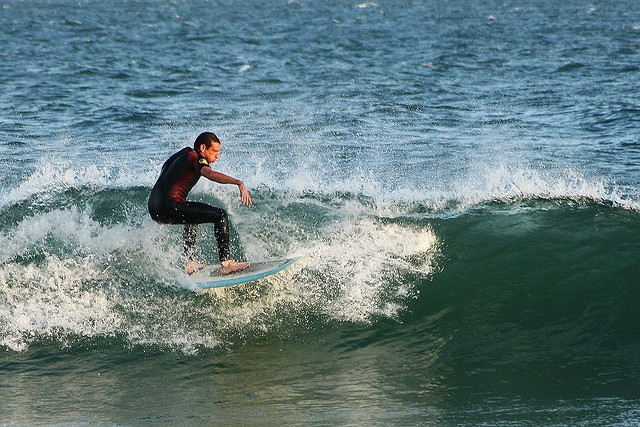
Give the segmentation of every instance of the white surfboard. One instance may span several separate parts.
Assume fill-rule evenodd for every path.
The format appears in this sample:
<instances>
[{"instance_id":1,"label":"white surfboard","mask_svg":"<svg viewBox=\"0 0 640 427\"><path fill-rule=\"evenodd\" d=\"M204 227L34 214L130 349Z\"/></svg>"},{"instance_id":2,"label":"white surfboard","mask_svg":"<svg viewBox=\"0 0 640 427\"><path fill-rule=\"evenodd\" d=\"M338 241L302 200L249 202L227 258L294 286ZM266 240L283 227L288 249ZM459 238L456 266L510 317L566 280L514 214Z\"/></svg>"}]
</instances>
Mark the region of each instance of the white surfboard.
<instances>
[{"instance_id":1,"label":"white surfboard","mask_svg":"<svg viewBox=\"0 0 640 427\"><path fill-rule=\"evenodd\" d=\"M220 266L208 266L191 276L195 280L198 287L202 289L207 289L231 286L261 279L277 273L289 267L304 258L304 256L300 256L292 258L251 263L251 266L247 269L226 275L220 275Z\"/></svg>"}]
</instances>

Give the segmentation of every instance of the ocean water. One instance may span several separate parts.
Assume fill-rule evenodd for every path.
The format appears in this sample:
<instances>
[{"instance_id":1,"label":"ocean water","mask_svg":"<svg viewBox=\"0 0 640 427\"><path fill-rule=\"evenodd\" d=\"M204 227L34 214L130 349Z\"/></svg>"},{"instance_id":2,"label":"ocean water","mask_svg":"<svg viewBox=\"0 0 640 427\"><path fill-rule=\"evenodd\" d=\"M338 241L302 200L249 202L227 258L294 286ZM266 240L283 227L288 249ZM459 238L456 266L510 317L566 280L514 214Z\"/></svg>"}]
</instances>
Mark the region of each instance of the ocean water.
<instances>
[{"instance_id":1,"label":"ocean water","mask_svg":"<svg viewBox=\"0 0 640 427\"><path fill-rule=\"evenodd\" d=\"M640 6L633 0L507 0L243 1L3 0L0 11L0 425L194 425L552 425L639 425L640 413ZM180 269L181 227L156 225L148 216L145 201L165 159L205 130L217 132L224 145L216 169L245 180L255 204L243 207L236 188L200 181L191 197L227 208L231 219L234 257L255 260L306 254L307 259L281 274L252 284L202 293ZM201 226L197 247L201 260L218 259L212 227Z\"/></svg>"}]
</instances>

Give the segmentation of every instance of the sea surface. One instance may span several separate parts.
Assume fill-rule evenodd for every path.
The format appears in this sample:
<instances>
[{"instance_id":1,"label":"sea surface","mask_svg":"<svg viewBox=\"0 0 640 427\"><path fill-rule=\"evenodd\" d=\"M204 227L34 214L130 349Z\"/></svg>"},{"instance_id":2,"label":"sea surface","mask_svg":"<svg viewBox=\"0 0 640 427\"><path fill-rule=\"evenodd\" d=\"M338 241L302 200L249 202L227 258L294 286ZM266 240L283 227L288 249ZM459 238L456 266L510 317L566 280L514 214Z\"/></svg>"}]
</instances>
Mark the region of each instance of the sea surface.
<instances>
[{"instance_id":1,"label":"sea surface","mask_svg":"<svg viewBox=\"0 0 640 427\"><path fill-rule=\"evenodd\" d=\"M0 0L0 425L33 426L281 425L416 426L629 426L640 424L640 6L637 0L210 0ZM189 197L228 209L232 225L232 255L252 261L306 254L305 260L275 277L228 289L200 292L181 268L182 227L155 224L147 214L146 200L166 157L192 142L201 131L214 131L222 141L223 151L214 168L246 182L254 206L242 206L237 188L201 181ZM214 263L218 254L211 226L200 226L197 247L198 259Z\"/></svg>"}]
</instances>

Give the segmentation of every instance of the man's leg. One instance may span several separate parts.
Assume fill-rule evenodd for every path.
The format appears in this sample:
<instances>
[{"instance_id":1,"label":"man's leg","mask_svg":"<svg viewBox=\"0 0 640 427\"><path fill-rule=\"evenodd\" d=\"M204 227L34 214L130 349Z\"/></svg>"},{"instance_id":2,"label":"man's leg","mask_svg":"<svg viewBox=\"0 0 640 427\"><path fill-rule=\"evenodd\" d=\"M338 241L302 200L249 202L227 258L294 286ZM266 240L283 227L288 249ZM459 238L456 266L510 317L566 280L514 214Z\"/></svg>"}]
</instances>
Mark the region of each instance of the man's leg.
<instances>
[{"instance_id":1,"label":"man's leg","mask_svg":"<svg viewBox=\"0 0 640 427\"><path fill-rule=\"evenodd\" d=\"M196 232L196 224L209 223L213 223L215 228L215 236L218 248L220 262L226 261L230 259L230 237L228 221L228 216L225 210L202 203L196 202L185 202L176 205L176 210L182 221L186 224L184 232L185 248L185 255L188 256L193 254L192 250L195 244Z\"/></svg>"},{"instance_id":2,"label":"man's leg","mask_svg":"<svg viewBox=\"0 0 640 427\"><path fill-rule=\"evenodd\" d=\"M184 239L184 256L187 261L194 261L194 251L196 239L198 224L185 224L184 229L183 235Z\"/></svg>"}]
</instances>

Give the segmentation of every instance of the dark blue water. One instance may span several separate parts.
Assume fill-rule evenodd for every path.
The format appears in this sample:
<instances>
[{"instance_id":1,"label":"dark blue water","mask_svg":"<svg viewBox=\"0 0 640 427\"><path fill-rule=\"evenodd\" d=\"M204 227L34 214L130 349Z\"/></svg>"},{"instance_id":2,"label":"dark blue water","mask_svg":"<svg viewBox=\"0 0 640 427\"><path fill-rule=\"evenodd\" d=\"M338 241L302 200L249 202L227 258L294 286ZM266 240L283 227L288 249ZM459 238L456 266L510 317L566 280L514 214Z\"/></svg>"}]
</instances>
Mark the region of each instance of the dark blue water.
<instances>
[{"instance_id":1,"label":"dark blue water","mask_svg":"<svg viewBox=\"0 0 640 427\"><path fill-rule=\"evenodd\" d=\"M640 9L634 1L506 1L246 2L202 1L3 2L0 9L0 344L0 425L215 425L636 425L640 419L640 191L640 107L637 89L640 71ZM224 145L217 169L246 181L255 205L242 207L236 189L200 181L192 198L225 207L232 220L233 256L254 260L306 254L306 260L274 278L230 289L201 294L180 270L181 228L154 224L146 213L146 200L164 159L205 130L217 132ZM198 257L217 260L212 228L200 227Z\"/></svg>"}]
</instances>

